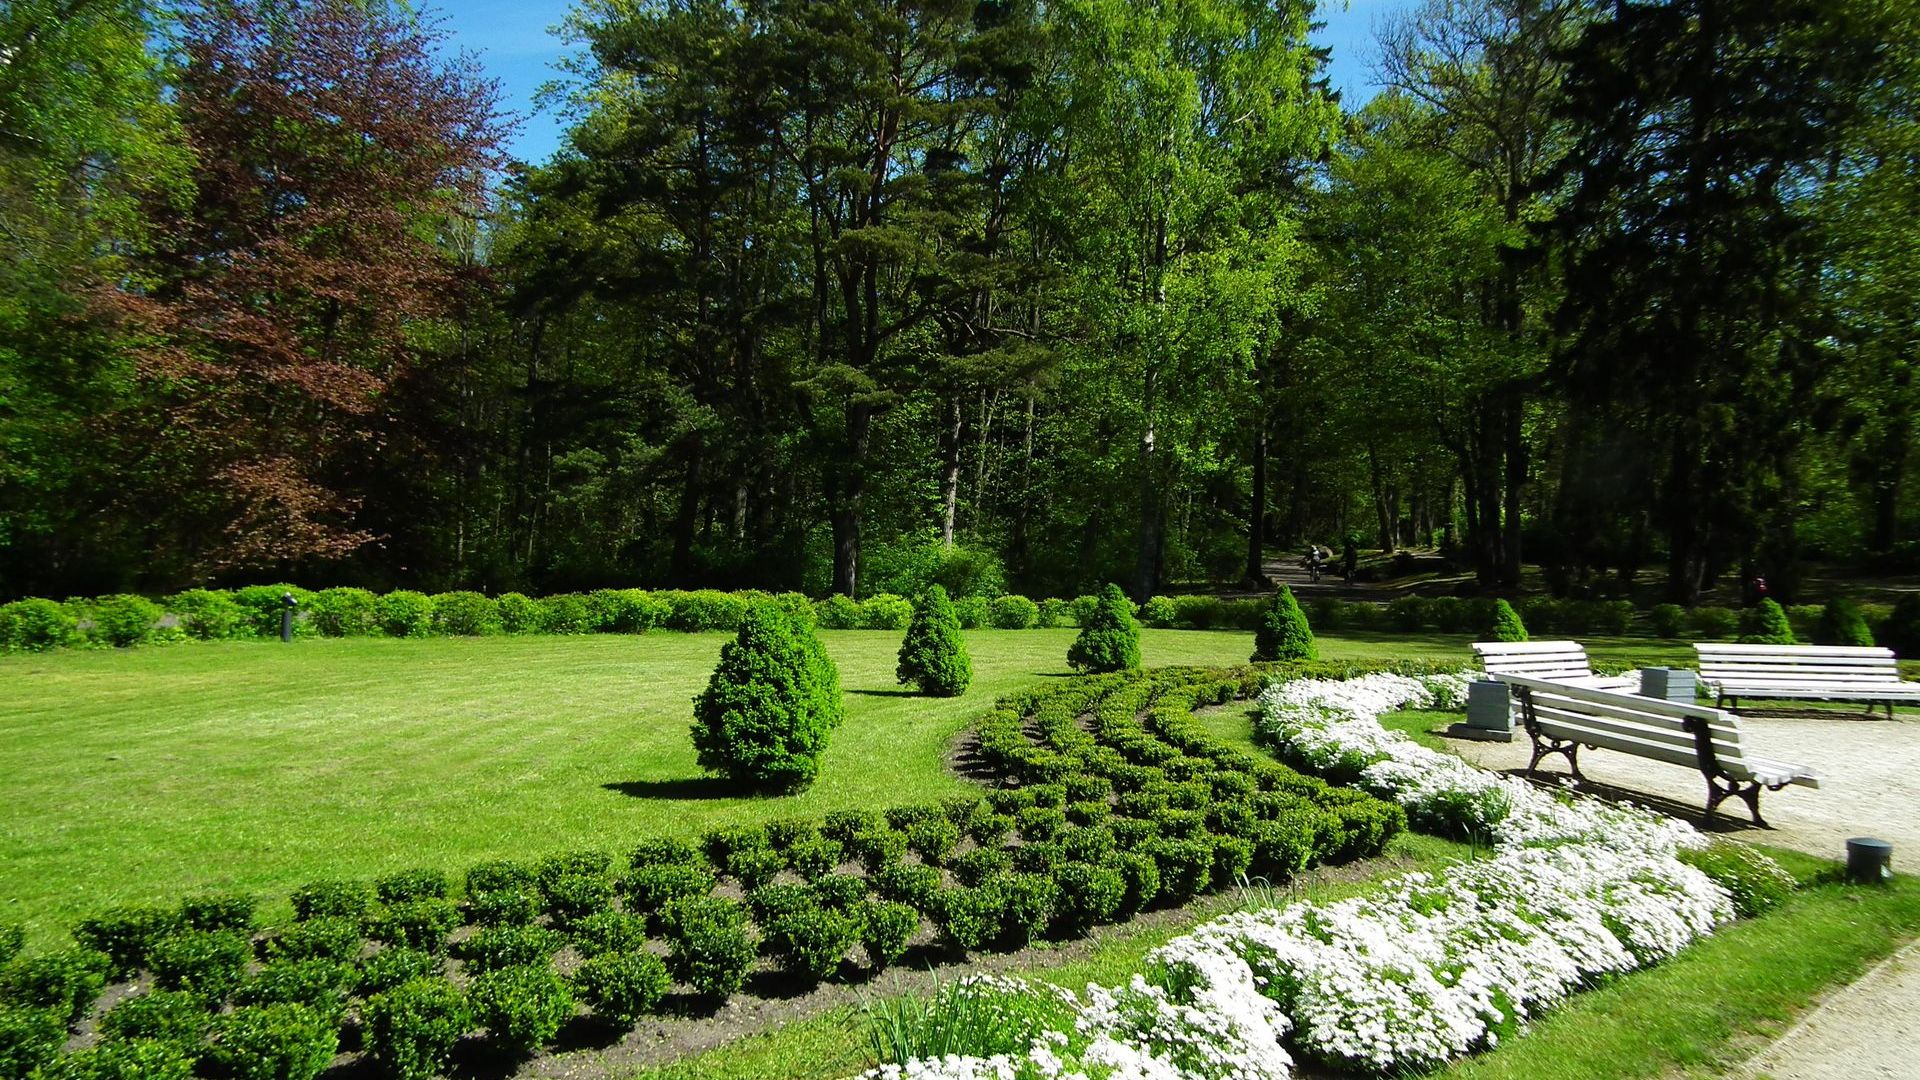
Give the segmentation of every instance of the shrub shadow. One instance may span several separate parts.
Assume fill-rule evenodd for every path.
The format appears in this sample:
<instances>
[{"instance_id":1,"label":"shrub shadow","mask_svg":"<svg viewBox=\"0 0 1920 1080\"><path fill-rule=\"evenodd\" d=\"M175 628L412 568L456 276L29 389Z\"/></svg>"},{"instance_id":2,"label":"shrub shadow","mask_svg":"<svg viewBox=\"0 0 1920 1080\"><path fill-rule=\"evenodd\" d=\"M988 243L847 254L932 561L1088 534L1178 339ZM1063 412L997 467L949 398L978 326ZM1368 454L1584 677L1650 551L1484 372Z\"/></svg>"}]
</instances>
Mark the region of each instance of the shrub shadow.
<instances>
[{"instance_id":1,"label":"shrub shadow","mask_svg":"<svg viewBox=\"0 0 1920 1080\"><path fill-rule=\"evenodd\" d=\"M660 780L636 780L611 782L601 785L605 790L637 799L698 800L738 797L744 793L724 778L702 776Z\"/></svg>"},{"instance_id":2,"label":"shrub shadow","mask_svg":"<svg viewBox=\"0 0 1920 1080\"><path fill-rule=\"evenodd\" d=\"M887 697L911 697L918 696L918 691L901 687L900 689L847 689L845 693L862 696Z\"/></svg>"}]
</instances>

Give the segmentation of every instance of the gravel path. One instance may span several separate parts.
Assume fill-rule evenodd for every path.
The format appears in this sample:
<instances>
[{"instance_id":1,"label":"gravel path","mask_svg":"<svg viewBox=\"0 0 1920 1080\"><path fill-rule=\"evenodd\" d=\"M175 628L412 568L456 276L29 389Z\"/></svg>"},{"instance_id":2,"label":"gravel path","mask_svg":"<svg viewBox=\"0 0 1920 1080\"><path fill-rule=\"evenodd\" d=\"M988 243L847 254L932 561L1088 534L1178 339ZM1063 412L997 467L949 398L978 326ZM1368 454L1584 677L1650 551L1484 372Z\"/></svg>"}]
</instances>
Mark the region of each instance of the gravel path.
<instances>
[{"instance_id":1,"label":"gravel path","mask_svg":"<svg viewBox=\"0 0 1920 1080\"><path fill-rule=\"evenodd\" d=\"M1749 825L1744 805L1733 799L1722 803L1722 815L1710 826L1703 823L1705 784L1696 772L1615 753L1581 750L1581 769L1606 795L1627 797L1725 834L1841 860L1847 837L1869 835L1893 842L1895 867L1920 865L1920 817L1913 809L1920 792L1920 719L1867 721L1830 715L1742 717L1743 743L1766 757L1812 766L1822 779L1821 789L1791 788L1762 794L1761 807L1772 828ZM1859 980L1830 994L1782 1037L1734 1072L1738 1077L1774 1080L1909 1080L1920 1075L1920 944L1912 943ZM1523 732L1508 744L1448 740L1463 757L1493 769L1517 769L1526 766L1530 747ZM1564 772L1564 760L1555 756L1542 763L1547 772Z\"/></svg>"}]
</instances>

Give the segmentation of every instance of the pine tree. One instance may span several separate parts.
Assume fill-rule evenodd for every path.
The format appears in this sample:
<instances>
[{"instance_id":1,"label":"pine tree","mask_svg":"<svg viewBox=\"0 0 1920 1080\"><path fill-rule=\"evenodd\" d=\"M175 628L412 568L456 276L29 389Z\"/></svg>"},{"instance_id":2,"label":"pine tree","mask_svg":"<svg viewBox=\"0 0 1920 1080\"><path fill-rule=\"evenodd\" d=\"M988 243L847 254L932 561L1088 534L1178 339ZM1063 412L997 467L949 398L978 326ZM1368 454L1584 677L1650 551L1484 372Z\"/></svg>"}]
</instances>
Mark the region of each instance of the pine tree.
<instances>
[{"instance_id":1,"label":"pine tree","mask_svg":"<svg viewBox=\"0 0 1920 1080\"><path fill-rule=\"evenodd\" d=\"M939 584L930 585L917 604L898 655L897 678L902 685L916 685L922 694L939 697L960 696L971 682L972 670L959 619L945 589Z\"/></svg>"},{"instance_id":2,"label":"pine tree","mask_svg":"<svg viewBox=\"0 0 1920 1080\"><path fill-rule=\"evenodd\" d=\"M837 671L807 620L768 603L754 604L742 621L734 641L724 646L708 686L697 698L692 733L700 765L754 789L789 792L806 786L817 776L819 758L843 714Z\"/></svg>"},{"instance_id":3,"label":"pine tree","mask_svg":"<svg viewBox=\"0 0 1920 1080\"><path fill-rule=\"evenodd\" d=\"M1785 612L1777 602L1768 598L1741 612L1741 624L1738 642L1748 644L1794 645L1796 640Z\"/></svg>"},{"instance_id":4,"label":"pine tree","mask_svg":"<svg viewBox=\"0 0 1920 1080\"><path fill-rule=\"evenodd\" d=\"M1315 639L1308 620L1288 586L1282 585L1264 612L1257 628L1253 661L1309 661L1317 658Z\"/></svg>"},{"instance_id":5,"label":"pine tree","mask_svg":"<svg viewBox=\"0 0 1920 1080\"><path fill-rule=\"evenodd\" d=\"M1497 599L1494 606L1492 624L1490 631L1490 640L1498 642L1524 642L1530 639L1520 615L1506 599Z\"/></svg>"},{"instance_id":6,"label":"pine tree","mask_svg":"<svg viewBox=\"0 0 1920 1080\"><path fill-rule=\"evenodd\" d=\"M1134 618L1131 604L1118 585L1108 584L1069 650L1068 663L1078 671L1096 673L1138 669L1140 665L1138 624Z\"/></svg>"}]
</instances>

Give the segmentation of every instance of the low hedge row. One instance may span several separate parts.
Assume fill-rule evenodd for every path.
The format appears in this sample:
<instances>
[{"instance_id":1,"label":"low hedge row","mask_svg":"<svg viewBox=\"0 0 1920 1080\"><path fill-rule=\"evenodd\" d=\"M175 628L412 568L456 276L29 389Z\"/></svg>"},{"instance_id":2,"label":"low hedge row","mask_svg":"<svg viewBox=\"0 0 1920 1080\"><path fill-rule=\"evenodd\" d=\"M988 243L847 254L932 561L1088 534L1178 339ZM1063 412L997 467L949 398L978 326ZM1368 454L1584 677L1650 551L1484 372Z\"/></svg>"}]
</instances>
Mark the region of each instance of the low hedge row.
<instances>
[{"instance_id":1,"label":"low hedge row","mask_svg":"<svg viewBox=\"0 0 1920 1080\"><path fill-rule=\"evenodd\" d=\"M294 634L303 637L555 634L733 631L753 603L770 599L790 609L810 611L822 629L903 630L912 617L912 602L887 593L857 601L837 595L816 601L794 593L606 589L533 598L514 592L492 597L468 590L429 595L404 589L381 594L345 586L314 591L284 584L226 590L192 589L156 602L133 594L59 601L31 597L0 606L0 651L42 651L63 647L119 647L193 639L212 640L278 637L286 595L295 599ZM953 603L964 628L1023 629L1074 625L1098 598L1036 600L1010 595L990 599L970 596Z\"/></svg>"},{"instance_id":2,"label":"low hedge row","mask_svg":"<svg viewBox=\"0 0 1920 1080\"><path fill-rule=\"evenodd\" d=\"M478 1031L503 1054L520 1054L551 1042L582 1005L602 1021L624 1027L661 1008L673 993L717 1005L759 972L802 985L896 964L916 942L951 955L1018 947L1041 936L1068 937L1255 876L1280 880L1314 863L1370 855L1406 823L1398 807L1217 745L1189 718L1190 709L1253 692L1277 667L1080 678L1001 701L977 728L979 753L1004 786L939 802L717 829L696 842L661 837L639 843L624 860L596 850L562 853L531 863L492 861L469 868L461 886L436 869L411 870L370 881L314 881L289 895L295 921L262 931L250 896L198 896L175 906L120 907L79 923L64 950L17 958L22 935L0 927L0 1077L23 1076L41 1066L85 1070L116 1056L145 1055L140 1075L185 1075L203 1061L236 1076L313 1077L351 1031L390 1075L412 1079L445 1070L456 1041ZM99 1046L61 1056L70 1028L95 1013L103 993L118 1003L98 1018Z\"/></svg>"}]
</instances>

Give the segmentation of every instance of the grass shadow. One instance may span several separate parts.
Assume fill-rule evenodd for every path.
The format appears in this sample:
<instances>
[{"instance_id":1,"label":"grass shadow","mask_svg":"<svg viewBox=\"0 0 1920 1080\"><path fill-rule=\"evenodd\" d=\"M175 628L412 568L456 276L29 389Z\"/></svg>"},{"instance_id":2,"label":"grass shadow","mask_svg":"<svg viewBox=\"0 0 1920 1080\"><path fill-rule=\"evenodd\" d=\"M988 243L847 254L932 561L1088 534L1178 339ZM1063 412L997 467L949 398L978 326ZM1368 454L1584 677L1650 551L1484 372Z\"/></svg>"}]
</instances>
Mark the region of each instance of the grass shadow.
<instances>
[{"instance_id":1,"label":"grass shadow","mask_svg":"<svg viewBox=\"0 0 1920 1080\"><path fill-rule=\"evenodd\" d=\"M854 695L874 697L912 697L919 696L919 692L909 688L899 688L897 689L846 689L846 693Z\"/></svg>"},{"instance_id":2,"label":"grass shadow","mask_svg":"<svg viewBox=\"0 0 1920 1080\"><path fill-rule=\"evenodd\" d=\"M731 782L722 778L701 776L661 780L640 780L609 782L601 785L603 789L635 799L702 800L740 797L743 793Z\"/></svg>"}]
</instances>

